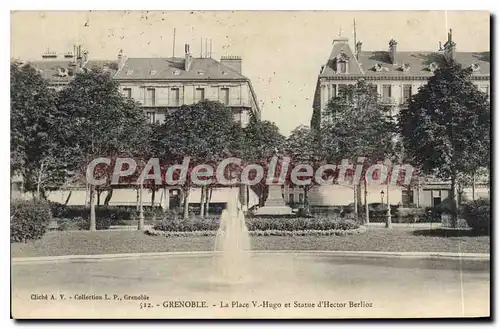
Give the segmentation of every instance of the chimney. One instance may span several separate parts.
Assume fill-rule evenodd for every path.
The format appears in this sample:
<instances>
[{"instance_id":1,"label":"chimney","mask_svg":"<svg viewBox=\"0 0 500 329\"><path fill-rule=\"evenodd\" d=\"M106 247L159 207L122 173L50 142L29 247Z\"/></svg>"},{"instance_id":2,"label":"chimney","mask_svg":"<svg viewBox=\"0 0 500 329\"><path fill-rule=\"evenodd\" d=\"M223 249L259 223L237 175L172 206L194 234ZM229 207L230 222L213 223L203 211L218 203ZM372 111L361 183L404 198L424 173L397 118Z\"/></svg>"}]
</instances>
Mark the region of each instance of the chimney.
<instances>
[{"instance_id":1,"label":"chimney","mask_svg":"<svg viewBox=\"0 0 500 329\"><path fill-rule=\"evenodd\" d=\"M185 60L184 65L185 71L189 71L190 68L192 63L192 57L190 53L189 44L185 44Z\"/></svg>"},{"instance_id":2,"label":"chimney","mask_svg":"<svg viewBox=\"0 0 500 329\"><path fill-rule=\"evenodd\" d=\"M83 68L84 64L83 56L82 51L82 49L81 45L78 45L76 48L76 60L77 68L79 69Z\"/></svg>"},{"instance_id":3,"label":"chimney","mask_svg":"<svg viewBox=\"0 0 500 329\"><path fill-rule=\"evenodd\" d=\"M123 51L121 48L118 53L117 60L118 70L122 68L125 63L125 56L123 55Z\"/></svg>"},{"instance_id":4,"label":"chimney","mask_svg":"<svg viewBox=\"0 0 500 329\"><path fill-rule=\"evenodd\" d=\"M242 58L239 56L222 56L220 62L227 67L228 67L233 70L240 74L242 73Z\"/></svg>"},{"instance_id":5,"label":"chimney","mask_svg":"<svg viewBox=\"0 0 500 329\"><path fill-rule=\"evenodd\" d=\"M88 59L88 51L86 50L84 50L82 54L82 57L83 63L87 63Z\"/></svg>"},{"instance_id":6,"label":"chimney","mask_svg":"<svg viewBox=\"0 0 500 329\"><path fill-rule=\"evenodd\" d=\"M389 55L391 63L394 65L396 64L397 45L397 42L393 39L391 39L389 43Z\"/></svg>"},{"instance_id":7,"label":"chimney","mask_svg":"<svg viewBox=\"0 0 500 329\"><path fill-rule=\"evenodd\" d=\"M46 52L42 54L42 59L47 60L53 59L57 59L57 54L54 52L50 52L48 49Z\"/></svg>"},{"instance_id":8,"label":"chimney","mask_svg":"<svg viewBox=\"0 0 500 329\"><path fill-rule=\"evenodd\" d=\"M450 29L448 33L448 39L444 46L444 50L446 58L453 60L455 57L455 48L456 44L453 42L452 37L452 29Z\"/></svg>"},{"instance_id":9,"label":"chimney","mask_svg":"<svg viewBox=\"0 0 500 329\"><path fill-rule=\"evenodd\" d=\"M358 41L355 46L355 49L356 59L360 59L358 57L360 53L362 50L362 42Z\"/></svg>"}]
</instances>

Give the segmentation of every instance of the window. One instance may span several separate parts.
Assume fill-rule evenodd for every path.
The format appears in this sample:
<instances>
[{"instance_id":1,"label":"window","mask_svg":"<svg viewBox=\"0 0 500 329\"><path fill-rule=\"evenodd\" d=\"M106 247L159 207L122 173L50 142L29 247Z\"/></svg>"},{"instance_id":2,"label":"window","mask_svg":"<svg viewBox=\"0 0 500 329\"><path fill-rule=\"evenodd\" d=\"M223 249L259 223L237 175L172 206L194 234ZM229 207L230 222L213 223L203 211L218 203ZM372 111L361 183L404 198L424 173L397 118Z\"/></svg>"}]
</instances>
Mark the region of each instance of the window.
<instances>
[{"instance_id":1,"label":"window","mask_svg":"<svg viewBox=\"0 0 500 329\"><path fill-rule=\"evenodd\" d=\"M442 201L441 194L441 190L431 190L432 206L435 207L439 205Z\"/></svg>"},{"instance_id":2,"label":"window","mask_svg":"<svg viewBox=\"0 0 500 329\"><path fill-rule=\"evenodd\" d=\"M391 85L383 85L382 93L382 97L385 99L390 99L392 97L391 92Z\"/></svg>"},{"instance_id":3,"label":"window","mask_svg":"<svg viewBox=\"0 0 500 329\"><path fill-rule=\"evenodd\" d=\"M220 91L220 102L221 102L226 105L229 105L229 88L222 88Z\"/></svg>"},{"instance_id":4,"label":"window","mask_svg":"<svg viewBox=\"0 0 500 329\"><path fill-rule=\"evenodd\" d=\"M373 93L374 92L376 94L378 93L378 89L376 84L370 84L369 87Z\"/></svg>"},{"instance_id":5,"label":"window","mask_svg":"<svg viewBox=\"0 0 500 329\"><path fill-rule=\"evenodd\" d=\"M155 106L155 89L153 88L149 88L147 89L146 100L146 105Z\"/></svg>"},{"instance_id":6,"label":"window","mask_svg":"<svg viewBox=\"0 0 500 329\"><path fill-rule=\"evenodd\" d=\"M304 203L304 194L300 193L299 196L299 203L302 204Z\"/></svg>"},{"instance_id":7,"label":"window","mask_svg":"<svg viewBox=\"0 0 500 329\"><path fill-rule=\"evenodd\" d=\"M147 112L146 115L147 113L148 122L152 124L156 123L156 118L155 114L157 113L153 112Z\"/></svg>"},{"instance_id":8,"label":"window","mask_svg":"<svg viewBox=\"0 0 500 329\"><path fill-rule=\"evenodd\" d=\"M171 88L170 91L170 105L173 106L177 106L181 104L179 104L180 98L179 88Z\"/></svg>"},{"instance_id":9,"label":"window","mask_svg":"<svg viewBox=\"0 0 500 329\"><path fill-rule=\"evenodd\" d=\"M347 85L345 84L339 84L338 87L338 95L340 95L346 91L347 87Z\"/></svg>"},{"instance_id":10,"label":"window","mask_svg":"<svg viewBox=\"0 0 500 329\"><path fill-rule=\"evenodd\" d=\"M479 90L489 95L489 86L485 85L481 86L480 87L479 89L481 89Z\"/></svg>"},{"instance_id":11,"label":"window","mask_svg":"<svg viewBox=\"0 0 500 329\"><path fill-rule=\"evenodd\" d=\"M338 85L334 84L333 83L331 91L332 93L331 98L332 96L332 98L337 96L337 86Z\"/></svg>"},{"instance_id":12,"label":"window","mask_svg":"<svg viewBox=\"0 0 500 329\"><path fill-rule=\"evenodd\" d=\"M205 99L204 90L205 92L204 88L196 88L195 91L195 102L197 102L201 101Z\"/></svg>"},{"instance_id":13,"label":"window","mask_svg":"<svg viewBox=\"0 0 500 329\"><path fill-rule=\"evenodd\" d=\"M408 102L411 97L412 93L412 85L410 84L405 84L403 87L403 102Z\"/></svg>"},{"instance_id":14,"label":"window","mask_svg":"<svg viewBox=\"0 0 500 329\"><path fill-rule=\"evenodd\" d=\"M130 99L131 97L132 99L132 89L130 88L125 88L123 89L124 95L124 96Z\"/></svg>"},{"instance_id":15,"label":"window","mask_svg":"<svg viewBox=\"0 0 500 329\"><path fill-rule=\"evenodd\" d=\"M413 190L404 189L400 192L402 192L402 202L403 206L409 206L414 203L414 195Z\"/></svg>"},{"instance_id":16,"label":"window","mask_svg":"<svg viewBox=\"0 0 500 329\"><path fill-rule=\"evenodd\" d=\"M338 72L341 73L347 73L347 63L345 61L341 61L339 62L338 63L339 67L338 68Z\"/></svg>"},{"instance_id":17,"label":"window","mask_svg":"<svg viewBox=\"0 0 500 329\"><path fill-rule=\"evenodd\" d=\"M241 117L242 119L241 111L239 110L237 110L233 112L233 120L236 122L241 122Z\"/></svg>"},{"instance_id":18,"label":"window","mask_svg":"<svg viewBox=\"0 0 500 329\"><path fill-rule=\"evenodd\" d=\"M289 203L292 204L294 203L294 195L295 194L291 193L289 195Z\"/></svg>"}]
</instances>

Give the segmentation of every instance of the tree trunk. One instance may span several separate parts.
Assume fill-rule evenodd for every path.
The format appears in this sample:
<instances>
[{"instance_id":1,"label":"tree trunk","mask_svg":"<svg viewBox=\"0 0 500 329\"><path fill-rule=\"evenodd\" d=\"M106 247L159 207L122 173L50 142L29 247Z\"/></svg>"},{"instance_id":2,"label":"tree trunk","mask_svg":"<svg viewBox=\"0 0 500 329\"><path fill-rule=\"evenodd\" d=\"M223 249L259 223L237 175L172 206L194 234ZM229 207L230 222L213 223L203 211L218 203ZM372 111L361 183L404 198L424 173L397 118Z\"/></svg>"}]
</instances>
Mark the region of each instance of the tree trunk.
<instances>
[{"instance_id":1,"label":"tree trunk","mask_svg":"<svg viewBox=\"0 0 500 329\"><path fill-rule=\"evenodd\" d=\"M207 186L207 188L205 198L205 215L208 215L209 213L209 204L211 199L212 193L212 188Z\"/></svg>"},{"instance_id":2,"label":"tree trunk","mask_svg":"<svg viewBox=\"0 0 500 329\"><path fill-rule=\"evenodd\" d=\"M369 214L369 206L367 200L368 191L367 190L367 180L365 176L364 183L364 195L365 213L365 222L366 224L370 223Z\"/></svg>"},{"instance_id":3,"label":"tree trunk","mask_svg":"<svg viewBox=\"0 0 500 329\"><path fill-rule=\"evenodd\" d=\"M475 198L475 188L476 182L475 175L476 177L475 172L476 171L473 171L472 176L472 199L474 202Z\"/></svg>"},{"instance_id":4,"label":"tree trunk","mask_svg":"<svg viewBox=\"0 0 500 329\"><path fill-rule=\"evenodd\" d=\"M139 189L136 189L136 211L139 211L139 193L140 193Z\"/></svg>"},{"instance_id":5,"label":"tree trunk","mask_svg":"<svg viewBox=\"0 0 500 329\"><path fill-rule=\"evenodd\" d=\"M138 230L140 230L140 231L144 230L144 218L143 199L143 194L144 188L143 190L143 185L141 182L139 189L139 213Z\"/></svg>"},{"instance_id":6,"label":"tree trunk","mask_svg":"<svg viewBox=\"0 0 500 329\"><path fill-rule=\"evenodd\" d=\"M205 186L202 186L201 189L200 206L200 218L204 218L205 216L205 192L206 194Z\"/></svg>"},{"instance_id":7,"label":"tree trunk","mask_svg":"<svg viewBox=\"0 0 500 329\"><path fill-rule=\"evenodd\" d=\"M100 206L100 199L102 191L103 190L98 190L96 191L97 199L97 206Z\"/></svg>"},{"instance_id":8,"label":"tree trunk","mask_svg":"<svg viewBox=\"0 0 500 329\"><path fill-rule=\"evenodd\" d=\"M96 192L92 186L90 188L90 226L89 230L92 231L96 231L96 219L95 204L94 199L95 201L95 196Z\"/></svg>"},{"instance_id":9,"label":"tree trunk","mask_svg":"<svg viewBox=\"0 0 500 329\"><path fill-rule=\"evenodd\" d=\"M169 191L165 185L163 193L164 199L164 204L163 211L166 212L170 207L170 196Z\"/></svg>"},{"instance_id":10,"label":"tree trunk","mask_svg":"<svg viewBox=\"0 0 500 329\"><path fill-rule=\"evenodd\" d=\"M362 211L362 207L363 203L362 200L361 187L361 183L357 183L359 184L356 186L357 199L358 205L357 204L358 210L358 212L361 213Z\"/></svg>"},{"instance_id":11,"label":"tree trunk","mask_svg":"<svg viewBox=\"0 0 500 329\"><path fill-rule=\"evenodd\" d=\"M458 210L457 189L457 173L455 170L452 174L451 181L451 191L452 211L451 209L452 214L451 215L452 227L455 228L457 227L458 219Z\"/></svg>"},{"instance_id":12,"label":"tree trunk","mask_svg":"<svg viewBox=\"0 0 500 329\"><path fill-rule=\"evenodd\" d=\"M183 219L187 220L189 217L189 205L188 201L189 197L190 188L186 188L184 189L183 198L183 208L184 206L183 213Z\"/></svg>"},{"instance_id":13,"label":"tree trunk","mask_svg":"<svg viewBox=\"0 0 500 329\"><path fill-rule=\"evenodd\" d=\"M89 195L90 191L90 185L88 184L86 184L85 199L85 206L89 206L90 208L90 199Z\"/></svg>"},{"instance_id":14,"label":"tree trunk","mask_svg":"<svg viewBox=\"0 0 500 329\"><path fill-rule=\"evenodd\" d=\"M354 213L357 218L358 211L358 209L357 205L358 207L357 196L356 185L353 185L353 191L354 197L353 195L354 199L353 201L354 207Z\"/></svg>"},{"instance_id":15,"label":"tree trunk","mask_svg":"<svg viewBox=\"0 0 500 329\"><path fill-rule=\"evenodd\" d=\"M309 200L309 193L310 185L305 185L304 188L304 212L306 216L309 216L311 214Z\"/></svg>"},{"instance_id":16,"label":"tree trunk","mask_svg":"<svg viewBox=\"0 0 500 329\"><path fill-rule=\"evenodd\" d=\"M151 206L154 207L155 205L155 198L156 190L154 185L152 189L151 200Z\"/></svg>"},{"instance_id":17,"label":"tree trunk","mask_svg":"<svg viewBox=\"0 0 500 329\"><path fill-rule=\"evenodd\" d=\"M40 166L40 169L38 174L37 185L37 191L36 195L37 201L40 200L41 188L42 181L42 177L44 165L43 161Z\"/></svg>"},{"instance_id":18,"label":"tree trunk","mask_svg":"<svg viewBox=\"0 0 500 329\"><path fill-rule=\"evenodd\" d=\"M72 193L71 189L70 191L67 198L66 199L64 204L67 205L68 204L72 194Z\"/></svg>"},{"instance_id":19,"label":"tree trunk","mask_svg":"<svg viewBox=\"0 0 500 329\"><path fill-rule=\"evenodd\" d=\"M114 189L110 189L109 191L108 189L108 192L104 201L104 205L108 206L113 194Z\"/></svg>"}]
</instances>

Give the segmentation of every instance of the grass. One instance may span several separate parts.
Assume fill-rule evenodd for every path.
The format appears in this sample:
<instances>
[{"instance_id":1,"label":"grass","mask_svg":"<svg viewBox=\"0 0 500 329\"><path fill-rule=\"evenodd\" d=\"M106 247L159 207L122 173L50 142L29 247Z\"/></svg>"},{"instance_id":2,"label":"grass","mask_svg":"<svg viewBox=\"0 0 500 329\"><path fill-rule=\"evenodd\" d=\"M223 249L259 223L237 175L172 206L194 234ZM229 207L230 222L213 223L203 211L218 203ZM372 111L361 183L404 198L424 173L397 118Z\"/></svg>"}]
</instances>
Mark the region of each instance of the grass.
<instances>
[{"instance_id":1,"label":"grass","mask_svg":"<svg viewBox=\"0 0 500 329\"><path fill-rule=\"evenodd\" d=\"M399 227L389 230L382 228L370 227L364 234L344 236L298 236L294 237L276 236L259 236L251 237L252 250L328 250L351 251L435 252L490 253L490 236L468 234L446 233L452 230L438 229L420 229ZM138 231L106 231L96 232L80 231L66 232L49 232L40 240L23 243L11 243L11 257L26 257L72 255L104 254L146 252L187 251L208 251L213 250L215 236L191 237L173 237L169 238L150 236Z\"/></svg>"}]
</instances>

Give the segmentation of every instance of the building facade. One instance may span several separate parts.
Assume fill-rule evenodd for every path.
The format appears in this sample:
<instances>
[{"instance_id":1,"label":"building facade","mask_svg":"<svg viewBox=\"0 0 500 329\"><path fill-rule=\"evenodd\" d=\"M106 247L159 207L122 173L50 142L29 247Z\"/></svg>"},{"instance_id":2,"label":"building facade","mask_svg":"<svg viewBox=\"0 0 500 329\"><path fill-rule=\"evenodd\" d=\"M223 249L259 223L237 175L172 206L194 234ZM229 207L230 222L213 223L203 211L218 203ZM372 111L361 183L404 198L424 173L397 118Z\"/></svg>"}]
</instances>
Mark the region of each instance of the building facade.
<instances>
[{"instance_id":1,"label":"building facade","mask_svg":"<svg viewBox=\"0 0 500 329\"><path fill-rule=\"evenodd\" d=\"M311 120L311 128L318 128L321 124L321 113L330 99L338 95L341 90L349 84L353 84L360 79L364 79L368 83L372 84L379 94L381 101L391 108L391 114L396 115L412 95L417 93L420 86L424 85L438 67L443 57L452 58L459 62L463 67L470 67L472 71L472 80L480 90L490 95L490 51L480 52L457 52L455 43L452 38L452 31L450 30L446 42L436 51L398 51L398 41L390 39L387 50L375 51L363 51L361 42L357 42L353 51L347 38L339 38L333 41L333 48L326 62L321 68L317 81L313 104L313 114ZM396 187L390 187L389 198L390 204L405 203L410 203L422 206L435 206L447 197L450 189L450 184L445 182L427 182L423 181L421 186L412 192ZM338 192L332 193L341 187L322 187L311 191L311 203L320 205L329 204L342 204L346 202L345 197L350 190L345 188L345 193ZM368 202L380 202L380 191L387 190L385 186L373 186L368 188ZM475 191L475 195L485 195L487 184L479 184L479 190ZM467 189L466 194L471 192ZM326 191L332 189L331 193Z\"/></svg>"},{"instance_id":2,"label":"building facade","mask_svg":"<svg viewBox=\"0 0 500 329\"><path fill-rule=\"evenodd\" d=\"M204 100L219 101L232 109L234 120L245 126L252 117L260 121L260 110L255 92L250 80L242 74L242 58L237 56L224 56L218 61L207 56L196 58L192 56L189 45L185 44L185 57L146 58L127 58L120 50L116 60L89 60L89 52L78 45L73 46L73 51L61 55L53 52L44 53L41 60L28 62L49 82L50 87L59 90L67 86L76 74L97 67L109 73L118 84L123 95L138 102L152 124L162 123L169 111ZM71 184L59 190L48 192L48 199L54 202L76 205L84 205L88 199L88 193L84 187L75 186ZM153 201L151 191L146 191L144 197L144 205L160 206L167 208L179 206L180 191L176 186L157 192ZM108 205L136 205L138 197L138 191L134 189L115 189ZM238 197L238 189L218 188L212 191L211 204L222 204ZM11 181L12 197L31 198L31 195L22 194L21 179L17 177ZM201 203L201 189L191 189L188 202L192 204ZM252 189L247 189L247 202L249 207L258 203L259 199ZM99 200L105 200L109 192L104 190Z\"/></svg>"},{"instance_id":3,"label":"building facade","mask_svg":"<svg viewBox=\"0 0 500 329\"><path fill-rule=\"evenodd\" d=\"M260 120L260 111L255 93L250 80L242 74L242 58L235 56L226 56L217 61L211 58L195 58L190 54L189 45L185 45L185 58L125 58L121 52L118 56L118 69L113 78L120 83L121 90L125 96L133 99L139 103L146 113L151 123L162 123L168 111L176 109L183 105L189 105L204 100L219 101L232 109L235 121L239 121L244 127L252 116Z\"/></svg>"}]
</instances>

